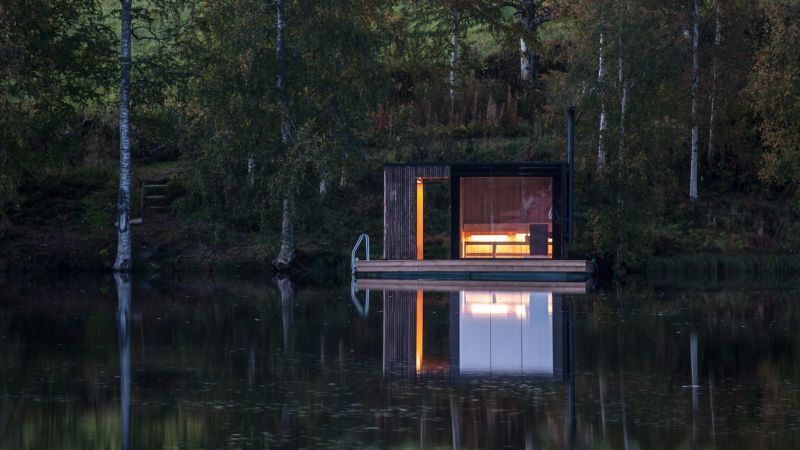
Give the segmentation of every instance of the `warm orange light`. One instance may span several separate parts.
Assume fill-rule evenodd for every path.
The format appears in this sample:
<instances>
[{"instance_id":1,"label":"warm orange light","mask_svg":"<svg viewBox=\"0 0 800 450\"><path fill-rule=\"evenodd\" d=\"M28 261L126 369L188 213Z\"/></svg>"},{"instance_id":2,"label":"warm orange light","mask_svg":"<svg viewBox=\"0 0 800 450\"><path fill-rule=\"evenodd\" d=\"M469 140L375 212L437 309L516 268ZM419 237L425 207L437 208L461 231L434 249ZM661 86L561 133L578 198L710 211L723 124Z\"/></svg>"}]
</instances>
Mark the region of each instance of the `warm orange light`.
<instances>
[{"instance_id":1,"label":"warm orange light","mask_svg":"<svg viewBox=\"0 0 800 450\"><path fill-rule=\"evenodd\" d=\"M424 186L422 178L417 178L416 191L416 201L417 205L416 212L417 217L416 224L416 259L421 261L424 257L423 241L424 233L424 207L423 209Z\"/></svg>"},{"instance_id":2,"label":"warm orange light","mask_svg":"<svg viewBox=\"0 0 800 450\"><path fill-rule=\"evenodd\" d=\"M462 232L462 239L465 257L495 257L499 256L507 258L512 257L524 257L529 254L528 233L520 232L492 233L483 232L475 233Z\"/></svg>"},{"instance_id":3,"label":"warm orange light","mask_svg":"<svg viewBox=\"0 0 800 450\"><path fill-rule=\"evenodd\" d=\"M417 290L416 297L416 353L415 364L416 372L419 374L422 368L423 348L423 290Z\"/></svg>"},{"instance_id":4,"label":"warm orange light","mask_svg":"<svg viewBox=\"0 0 800 450\"><path fill-rule=\"evenodd\" d=\"M520 319L526 319L529 311L524 297L517 293L491 292L464 292L464 300L471 316L514 316Z\"/></svg>"},{"instance_id":5,"label":"warm orange light","mask_svg":"<svg viewBox=\"0 0 800 450\"><path fill-rule=\"evenodd\" d=\"M526 233L514 233L510 234L465 234L465 240L469 242L485 242L489 243L498 242L525 242L527 235Z\"/></svg>"}]
</instances>

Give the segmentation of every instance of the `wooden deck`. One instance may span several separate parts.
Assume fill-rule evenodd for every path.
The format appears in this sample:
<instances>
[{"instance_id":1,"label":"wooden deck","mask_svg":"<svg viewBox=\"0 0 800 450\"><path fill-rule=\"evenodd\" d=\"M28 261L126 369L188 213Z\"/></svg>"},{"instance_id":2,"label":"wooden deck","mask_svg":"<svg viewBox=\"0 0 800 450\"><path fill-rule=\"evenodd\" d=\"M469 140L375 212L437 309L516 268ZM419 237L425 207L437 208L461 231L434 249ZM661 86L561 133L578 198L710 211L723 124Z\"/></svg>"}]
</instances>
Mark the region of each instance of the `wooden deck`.
<instances>
[{"instance_id":1,"label":"wooden deck","mask_svg":"<svg viewBox=\"0 0 800 450\"><path fill-rule=\"evenodd\" d=\"M355 287L359 290L382 290L415 291L419 290L437 292L450 292L463 290L474 291L533 291L550 292L560 294L584 294L590 290L593 280L567 282L505 281L496 282L475 280L403 280L389 279L367 279L357 279Z\"/></svg>"},{"instance_id":2,"label":"wooden deck","mask_svg":"<svg viewBox=\"0 0 800 450\"><path fill-rule=\"evenodd\" d=\"M448 280L505 281L574 282L585 281L590 278L593 271L593 265L589 262L582 260L518 259L503 260L493 259L464 259L460 260L381 260L357 261L355 269L357 278L388 279Z\"/></svg>"}]
</instances>

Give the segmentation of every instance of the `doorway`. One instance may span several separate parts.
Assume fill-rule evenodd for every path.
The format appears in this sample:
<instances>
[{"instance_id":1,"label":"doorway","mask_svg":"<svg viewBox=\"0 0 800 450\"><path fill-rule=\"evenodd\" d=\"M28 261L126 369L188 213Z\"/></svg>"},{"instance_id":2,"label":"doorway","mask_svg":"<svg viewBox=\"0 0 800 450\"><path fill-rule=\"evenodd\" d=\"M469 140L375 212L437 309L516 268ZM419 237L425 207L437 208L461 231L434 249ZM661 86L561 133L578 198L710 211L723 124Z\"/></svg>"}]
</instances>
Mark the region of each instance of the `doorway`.
<instances>
[{"instance_id":1,"label":"doorway","mask_svg":"<svg viewBox=\"0 0 800 450\"><path fill-rule=\"evenodd\" d=\"M417 259L444 260L450 258L450 224L451 220L450 211L450 186L447 178L417 178Z\"/></svg>"}]
</instances>

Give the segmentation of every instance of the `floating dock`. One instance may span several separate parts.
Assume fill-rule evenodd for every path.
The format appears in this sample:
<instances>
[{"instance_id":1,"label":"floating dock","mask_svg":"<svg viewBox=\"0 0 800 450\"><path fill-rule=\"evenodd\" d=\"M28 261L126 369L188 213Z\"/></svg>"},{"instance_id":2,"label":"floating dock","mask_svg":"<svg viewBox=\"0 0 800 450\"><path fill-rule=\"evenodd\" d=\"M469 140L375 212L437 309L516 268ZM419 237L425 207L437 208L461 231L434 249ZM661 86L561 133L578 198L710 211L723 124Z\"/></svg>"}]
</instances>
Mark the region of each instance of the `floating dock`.
<instances>
[{"instance_id":1,"label":"floating dock","mask_svg":"<svg viewBox=\"0 0 800 450\"><path fill-rule=\"evenodd\" d=\"M477 282L496 281L519 282L559 282L584 283L591 278L594 271L593 263L582 260L546 260L528 259L506 260L493 259L489 260L463 260L356 260L353 268L355 277L360 280L369 279L392 280L429 280L450 281L472 281Z\"/></svg>"},{"instance_id":2,"label":"floating dock","mask_svg":"<svg viewBox=\"0 0 800 450\"><path fill-rule=\"evenodd\" d=\"M357 291L373 290L414 291L439 292L450 292L466 290L478 291L511 292L525 291L550 292L556 294L584 294L590 290L595 280L590 279L585 281L565 282L503 281L457 280L435 280L431 279L423 280L404 279L402 280L365 278L355 280L354 287Z\"/></svg>"}]
</instances>

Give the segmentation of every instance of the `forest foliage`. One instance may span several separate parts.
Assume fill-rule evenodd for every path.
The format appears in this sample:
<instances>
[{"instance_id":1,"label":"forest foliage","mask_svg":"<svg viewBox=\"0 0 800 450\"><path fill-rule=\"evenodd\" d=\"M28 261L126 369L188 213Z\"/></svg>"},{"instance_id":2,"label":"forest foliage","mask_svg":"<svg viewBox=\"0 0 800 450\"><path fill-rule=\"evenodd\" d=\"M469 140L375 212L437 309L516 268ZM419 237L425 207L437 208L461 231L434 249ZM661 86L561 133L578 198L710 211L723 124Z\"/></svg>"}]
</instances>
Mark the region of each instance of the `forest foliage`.
<instances>
[{"instance_id":1,"label":"forest foliage","mask_svg":"<svg viewBox=\"0 0 800 450\"><path fill-rule=\"evenodd\" d=\"M641 268L648 257L693 252L747 252L796 253L800 248L800 6L796 0L699 0L699 201L689 202L693 0L516 0L286 1L285 93L276 90L276 11L272 2L247 0L133 0L132 114L134 178L143 166L169 167L173 215L257 235L267 253L277 251L283 192L289 186L295 198L292 210L300 251L341 253L362 230L380 236L382 202L381 165L397 161L565 160L565 109L577 107L576 255L599 255L622 271ZM116 169L117 147L119 4L110 0L9 0L0 4L0 235L19 218L32 191L67 178ZM96 228L104 204L113 215L113 195L93 193L86 202L86 223ZM289 115L294 138L288 146L281 142L281 116ZM95 189L114 189L104 176Z\"/></svg>"}]
</instances>

